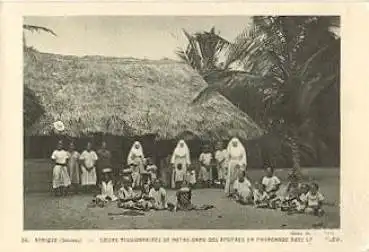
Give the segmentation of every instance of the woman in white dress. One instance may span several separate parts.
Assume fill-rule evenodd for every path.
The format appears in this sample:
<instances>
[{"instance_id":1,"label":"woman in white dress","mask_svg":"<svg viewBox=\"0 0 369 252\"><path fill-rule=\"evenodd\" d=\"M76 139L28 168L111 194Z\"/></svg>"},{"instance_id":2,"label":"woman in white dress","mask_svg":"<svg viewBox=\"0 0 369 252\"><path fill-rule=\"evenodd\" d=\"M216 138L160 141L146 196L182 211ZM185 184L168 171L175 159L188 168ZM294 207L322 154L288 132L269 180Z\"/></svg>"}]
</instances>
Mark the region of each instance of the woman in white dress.
<instances>
[{"instance_id":1,"label":"woman in white dress","mask_svg":"<svg viewBox=\"0 0 369 252\"><path fill-rule=\"evenodd\" d=\"M177 173L181 173L182 168L183 169L183 173L186 174L187 170L191 163L190 158L190 151L187 145L184 140L180 140L177 145L173 152L171 159L172 171L171 187L175 189L175 176L177 170ZM179 172L177 168L179 167L178 164L181 164L181 169Z\"/></svg>"},{"instance_id":2,"label":"woman in white dress","mask_svg":"<svg viewBox=\"0 0 369 252\"><path fill-rule=\"evenodd\" d=\"M232 194L233 188L233 184L234 182L237 178L239 171L240 170L246 171L247 161L246 151L244 147L238 138L232 138L232 139L229 143L227 148L228 164L228 168L226 180L225 191L226 195L228 195Z\"/></svg>"},{"instance_id":3,"label":"woman in white dress","mask_svg":"<svg viewBox=\"0 0 369 252\"><path fill-rule=\"evenodd\" d=\"M133 145L132 146L127 158L127 163L128 165L133 167L132 176L132 180L133 180L132 184L132 188L140 187L141 183L141 175L146 172L145 171L145 167L144 160L145 162L143 150L141 143L139 141L135 141Z\"/></svg>"},{"instance_id":4,"label":"woman in white dress","mask_svg":"<svg viewBox=\"0 0 369 252\"><path fill-rule=\"evenodd\" d=\"M96 186L97 179L96 172L96 162L98 159L96 152L92 150L92 145L90 141L89 143L88 141L86 150L84 150L80 156L80 158L81 166L80 166L82 174L81 175L81 183L85 190L93 190Z\"/></svg>"},{"instance_id":5,"label":"woman in white dress","mask_svg":"<svg viewBox=\"0 0 369 252\"><path fill-rule=\"evenodd\" d=\"M70 186L71 182L69 175L68 176L67 164L70 157L69 153L63 149L63 143L60 139L57 146L57 149L52 152L51 158L54 162L55 164L53 170L53 180L52 182L54 191L57 196L66 195L68 186Z\"/></svg>"}]
</instances>

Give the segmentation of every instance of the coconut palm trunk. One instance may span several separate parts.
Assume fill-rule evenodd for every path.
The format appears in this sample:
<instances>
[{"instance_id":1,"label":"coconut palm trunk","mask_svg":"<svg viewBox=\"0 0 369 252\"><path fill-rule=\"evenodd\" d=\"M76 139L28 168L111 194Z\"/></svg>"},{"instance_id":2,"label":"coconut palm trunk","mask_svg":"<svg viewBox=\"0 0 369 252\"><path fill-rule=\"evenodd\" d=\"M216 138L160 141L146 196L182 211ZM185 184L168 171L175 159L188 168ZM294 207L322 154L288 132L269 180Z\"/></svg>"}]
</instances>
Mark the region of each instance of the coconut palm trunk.
<instances>
[{"instance_id":1,"label":"coconut palm trunk","mask_svg":"<svg viewBox=\"0 0 369 252\"><path fill-rule=\"evenodd\" d=\"M297 176L297 177L301 177L301 162L300 164L301 159L301 155L299 146L297 141L298 137L295 131L290 134L290 135L287 140L291 150L292 165L292 169L291 173Z\"/></svg>"}]
</instances>

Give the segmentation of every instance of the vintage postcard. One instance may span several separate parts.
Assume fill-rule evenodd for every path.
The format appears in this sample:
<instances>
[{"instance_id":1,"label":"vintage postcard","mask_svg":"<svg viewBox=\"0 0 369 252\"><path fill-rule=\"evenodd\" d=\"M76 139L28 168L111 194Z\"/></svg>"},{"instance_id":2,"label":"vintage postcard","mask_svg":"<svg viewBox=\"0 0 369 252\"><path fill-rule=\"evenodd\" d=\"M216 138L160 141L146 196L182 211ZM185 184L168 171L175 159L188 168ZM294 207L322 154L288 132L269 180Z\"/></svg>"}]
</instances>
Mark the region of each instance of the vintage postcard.
<instances>
[{"instance_id":1,"label":"vintage postcard","mask_svg":"<svg viewBox=\"0 0 369 252\"><path fill-rule=\"evenodd\" d=\"M367 209L368 204L366 139L368 110L364 78L358 77L366 74L368 33L362 25L367 23L365 5L331 4L300 4L192 3L72 3L34 3L3 3L1 34L7 35L1 39L2 103L2 157L1 196L6 198L2 212L6 251L16 247L27 250L63 249L76 244L90 249L115 244L115 248L130 249L139 244L144 249L172 249L176 246L188 249L257 249L287 251L299 249L307 251L328 249L366 251L369 243Z\"/></svg>"}]
</instances>

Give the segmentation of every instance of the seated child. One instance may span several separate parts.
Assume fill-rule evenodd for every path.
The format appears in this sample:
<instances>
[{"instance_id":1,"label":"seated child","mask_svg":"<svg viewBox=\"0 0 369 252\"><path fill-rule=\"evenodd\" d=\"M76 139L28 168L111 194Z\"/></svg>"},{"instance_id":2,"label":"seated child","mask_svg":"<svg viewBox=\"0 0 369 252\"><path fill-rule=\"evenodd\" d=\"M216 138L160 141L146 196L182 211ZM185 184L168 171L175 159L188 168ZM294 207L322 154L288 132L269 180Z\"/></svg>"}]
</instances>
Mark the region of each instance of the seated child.
<instances>
[{"instance_id":1,"label":"seated child","mask_svg":"<svg viewBox=\"0 0 369 252\"><path fill-rule=\"evenodd\" d=\"M137 202L137 206L138 208L142 208L144 210L148 210L152 208L152 205L150 197L150 185L147 183L142 186L142 188L140 198Z\"/></svg>"},{"instance_id":2,"label":"seated child","mask_svg":"<svg viewBox=\"0 0 369 252\"><path fill-rule=\"evenodd\" d=\"M291 211L295 210L295 209L299 203L300 190L300 186L298 182L297 176L291 174L288 179L289 179L289 184L288 182L286 190L281 200L281 210L284 211Z\"/></svg>"},{"instance_id":3,"label":"seated child","mask_svg":"<svg viewBox=\"0 0 369 252\"><path fill-rule=\"evenodd\" d=\"M307 193L303 198L303 200L306 204L305 212L309 214L312 214L318 216L322 216L324 213L322 206L324 200L324 196L319 191L319 185L316 183L312 183L310 187L310 189Z\"/></svg>"},{"instance_id":4,"label":"seated child","mask_svg":"<svg viewBox=\"0 0 369 252\"><path fill-rule=\"evenodd\" d=\"M278 177L274 175L274 169L271 167L267 167L266 170L266 176L263 177L262 182L263 185L265 190L268 195L269 199L269 207L273 209L277 208L280 201L276 194L280 187L281 183L281 182Z\"/></svg>"},{"instance_id":5,"label":"seated child","mask_svg":"<svg viewBox=\"0 0 369 252\"><path fill-rule=\"evenodd\" d=\"M274 171L272 167L267 167L266 170L266 177L265 175L262 179L262 183L266 192L268 195L270 199L276 197L276 192L279 190L281 182L280 181L278 177L274 175Z\"/></svg>"},{"instance_id":6,"label":"seated child","mask_svg":"<svg viewBox=\"0 0 369 252\"><path fill-rule=\"evenodd\" d=\"M259 182L255 182L255 188L253 192L253 196L254 206L257 208L266 208L268 207L268 203L269 197L265 190L264 191L264 186L260 183Z\"/></svg>"},{"instance_id":7,"label":"seated child","mask_svg":"<svg viewBox=\"0 0 369 252\"><path fill-rule=\"evenodd\" d=\"M185 175L186 177L185 171L181 163L179 163L174 171L174 176L175 188L178 189L180 188L183 182L184 180L185 182Z\"/></svg>"},{"instance_id":8,"label":"seated child","mask_svg":"<svg viewBox=\"0 0 369 252\"><path fill-rule=\"evenodd\" d=\"M242 204L247 204L252 202L252 186L250 182L246 177L246 172L242 170L239 171L238 179L234 182L233 186L234 192L233 196L235 197L236 201Z\"/></svg>"},{"instance_id":9,"label":"seated child","mask_svg":"<svg viewBox=\"0 0 369 252\"><path fill-rule=\"evenodd\" d=\"M141 198L137 196L130 185L131 184L131 180L127 177L123 177L123 182L122 180L123 186L119 189L118 194L118 199L119 197L118 207L121 208L133 208L135 207L135 203Z\"/></svg>"},{"instance_id":10,"label":"seated child","mask_svg":"<svg viewBox=\"0 0 369 252\"><path fill-rule=\"evenodd\" d=\"M168 208L167 195L166 190L162 187L161 183L158 179L153 182L153 187L150 189L149 194L149 199L151 203L151 207L156 210L163 210Z\"/></svg>"},{"instance_id":11,"label":"seated child","mask_svg":"<svg viewBox=\"0 0 369 252\"><path fill-rule=\"evenodd\" d=\"M176 209L179 210L191 210L192 208L193 207L191 202L192 192L188 185L186 181L185 182L184 180L179 189L176 193L176 200L177 198Z\"/></svg>"},{"instance_id":12,"label":"seated child","mask_svg":"<svg viewBox=\"0 0 369 252\"><path fill-rule=\"evenodd\" d=\"M101 194L97 195L96 198L98 198L104 201L110 201L108 200L115 201L117 200L117 198L114 194L113 183L111 176L112 169L108 168L104 169L103 168L102 174L103 172L103 179L101 182Z\"/></svg>"},{"instance_id":13,"label":"seated child","mask_svg":"<svg viewBox=\"0 0 369 252\"><path fill-rule=\"evenodd\" d=\"M147 158L147 165L146 169L149 173L149 176L150 184L157 179L157 172L158 168L157 167L153 162L152 158Z\"/></svg>"}]
</instances>

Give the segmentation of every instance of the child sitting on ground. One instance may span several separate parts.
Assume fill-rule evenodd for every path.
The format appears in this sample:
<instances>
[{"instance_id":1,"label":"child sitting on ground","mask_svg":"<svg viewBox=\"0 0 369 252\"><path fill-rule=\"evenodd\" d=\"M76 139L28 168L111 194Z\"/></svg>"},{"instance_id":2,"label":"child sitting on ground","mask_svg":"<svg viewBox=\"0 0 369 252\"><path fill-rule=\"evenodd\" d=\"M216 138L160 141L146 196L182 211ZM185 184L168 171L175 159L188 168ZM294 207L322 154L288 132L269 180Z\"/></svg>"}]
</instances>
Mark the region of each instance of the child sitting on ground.
<instances>
[{"instance_id":1,"label":"child sitting on ground","mask_svg":"<svg viewBox=\"0 0 369 252\"><path fill-rule=\"evenodd\" d=\"M255 188L253 192L253 196L254 206L257 208L266 208L268 207L268 203L269 197L265 190L264 191L264 186L260 183L259 182L255 182Z\"/></svg>"},{"instance_id":2,"label":"child sitting on ground","mask_svg":"<svg viewBox=\"0 0 369 252\"><path fill-rule=\"evenodd\" d=\"M128 177L123 177L123 182L122 180L123 186L119 189L118 194L118 199L119 197L118 206L120 208L127 208L131 209L135 207L136 202L141 198L135 194L131 186L130 187L131 181Z\"/></svg>"},{"instance_id":3,"label":"child sitting on ground","mask_svg":"<svg viewBox=\"0 0 369 252\"><path fill-rule=\"evenodd\" d=\"M176 201L177 199L176 205L176 209L179 210L191 210L192 208L191 197L192 199L192 190L188 187L188 183L185 181L183 181L182 185L176 193Z\"/></svg>"},{"instance_id":4,"label":"child sitting on ground","mask_svg":"<svg viewBox=\"0 0 369 252\"><path fill-rule=\"evenodd\" d=\"M147 211L152 208L152 205L150 197L150 185L147 183L145 183L142 187L140 198L137 202L137 207L142 209L146 211Z\"/></svg>"},{"instance_id":5,"label":"child sitting on ground","mask_svg":"<svg viewBox=\"0 0 369 252\"><path fill-rule=\"evenodd\" d=\"M106 168L102 170L103 175L103 179L101 182L101 194L96 196L97 197L103 200L112 201L116 201L117 199L117 198L114 194L113 181L111 177L111 175L112 169L108 168Z\"/></svg>"},{"instance_id":6,"label":"child sitting on ground","mask_svg":"<svg viewBox=\"0 0 369 252\"><path fill-rule=\"evenodd\" d=\"M233 187L234 191L233 195L236 201L240 203L241 204L248 204L252 202L252 186L250 182L246 177L246 172L242 170L239 173L238 178L234 183Z\"/></svg>"},{"instance_id":7,"label":"child sitting on ground","mask_svg":"<svg viewBox=\"0 0 369 252\"><path fill-rule=\"evenodd\" d=\"M318 216L322 216L324 213L322 206L324 200L324 196L319 191L319 185L316 183L312 183L310 187L310 189L304 197L303 195L303 200L306 204L305 212L309 214L315 215Z\"/></svg>"},{"instance_id":8,"label":"child sitting on ground","mask_svg":"<svg viewBox=\"0 0 369 252\"><path fill-rule=\"evenodd\" d=\"M278 199L276 194L280 187L281 183L281 182L278 177L274 175L274 169L270 166L266 168L266 176L263 177L262 182L263 185L265 190L268 195L269 199L269 206L274 209L276 208L278 203L280 200Z\"/></svg>"},{"instance_id":9,"label":"child sitting on ground","mask_svg":"<svg viewBox=\"0 0 369 252\"><path fill-rule=\"evenodd\" d=\"M149 194L149 199L151 203L151 207L156 210L164 210L168 208L167 195L166 191L162 186L160 181L159 180L155 180L153 183L153 187L150 189Z\"/></svg>"},{"instance_id":10,"label":"child sitting on ground","mask_svg":"<svg viewBox=\"0 0 369 252\"><path fill-rule=\"evenodd\" d=\"M298 177L293 174L291 174L288 178L289 182L287 185L286 190L284 194L281 198L281 210L284 211L294 211L297 206L299 202L300 190L300 186L298 182Z\"/></svg>"}]
</instances>

